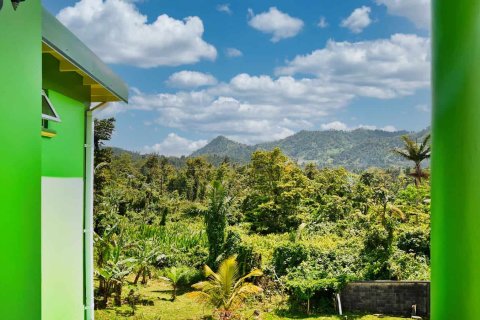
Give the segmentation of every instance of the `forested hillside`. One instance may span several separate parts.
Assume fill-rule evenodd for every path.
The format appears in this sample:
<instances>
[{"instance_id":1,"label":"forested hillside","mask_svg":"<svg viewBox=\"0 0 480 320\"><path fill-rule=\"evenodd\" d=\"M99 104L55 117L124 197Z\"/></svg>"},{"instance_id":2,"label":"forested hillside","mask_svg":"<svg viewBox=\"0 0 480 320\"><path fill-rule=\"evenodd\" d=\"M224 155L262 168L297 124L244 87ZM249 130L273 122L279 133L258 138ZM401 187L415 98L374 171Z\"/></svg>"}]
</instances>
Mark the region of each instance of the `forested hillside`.
<instances>
[{"instance_id":1,"label":"forested hillside","mask_svg":"<svg viewBox=\"0 0 480 320\"><path fill-rule=\"evenodd\" d=\"M429 130L411 133L405 131L389 132L378 130L357 129L352 131L301 131L293 135L281 140L250 146L233 141L221 136L217 137L204 147L193 153L193 157L202 156L219 159L228 158L232 161L244 164L249 161L252 153L257 150L273 150L276 146L289 157L300 164L309 163L314 163L321 167L328 167L343 166L351 170L364 169L370 167L378 167L385 168L406 166L407 162L393 153L391 149L401 146L401 136L407 134L419 139L426 135Z\"/></svg>"},{"instance_id":2,"label":"forested hillside","mask_svg":"<svg viewBox=\"0 0 480 320\"><path fill-rule=\"evenodd\" d=\"M390 145L406 145L395 151L414 161L406 164L410 170L370 168L355 173L342 167L321 168L311 163L301 167L277 148L270 151L258 150L253 152L248 162L242 165L227 161L215 166L203 157L181 158L181 162L157 155L137 156L127 153L116 153L98 143L95 154L95 209L94 216L97 319L111 319L119 314L126 315L139 314L138 319L232 319L256 319L259 314L265 319L302 319L315 314L335 314L335 296L347 282L358 280L428 280L430 276L430 189L428 169L423 169L420 163L431 155L427 139L416 142L392 133L361 131L349 133L328 131L323 140L318 140L316 133L302 132L281 142L290 153L297 142L305 145L303 150L296 149L297 154L307 155L310 149L321 144L350 146L361 140L373 144L379 136L384 137L384 154L393 154ZM223 280L208 281L218 269L230 282L246 280L238 277L248 274L247 280L228 292L213 291L224 286ZM242 146L219 137L218 145L231 151L243 152Z\"/></svg>"}]
</instances>

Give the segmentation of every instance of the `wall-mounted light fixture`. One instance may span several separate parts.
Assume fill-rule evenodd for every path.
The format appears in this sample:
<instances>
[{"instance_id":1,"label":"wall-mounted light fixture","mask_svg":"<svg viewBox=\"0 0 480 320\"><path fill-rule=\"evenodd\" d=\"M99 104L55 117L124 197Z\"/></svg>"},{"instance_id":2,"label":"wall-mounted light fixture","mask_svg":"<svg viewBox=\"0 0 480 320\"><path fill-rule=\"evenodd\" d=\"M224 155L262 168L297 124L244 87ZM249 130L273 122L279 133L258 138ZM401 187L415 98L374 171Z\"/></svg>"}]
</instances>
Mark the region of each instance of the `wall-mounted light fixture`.
<instances>
[{"instance_id":1,"label":"wall-mounted light fixture","mask_svg":"<svg viewBox=\"0 0 480 320\"><path fill-rule=\"evenodd\" d=\"M17 9L21 2L26 1L24 0L12 0L12 5L15 11L16 9L17 11ZM1 1L3 2L3 0L0 0ZM1 9L1 4L0 7Z\"/></svg>"}]
</instances>

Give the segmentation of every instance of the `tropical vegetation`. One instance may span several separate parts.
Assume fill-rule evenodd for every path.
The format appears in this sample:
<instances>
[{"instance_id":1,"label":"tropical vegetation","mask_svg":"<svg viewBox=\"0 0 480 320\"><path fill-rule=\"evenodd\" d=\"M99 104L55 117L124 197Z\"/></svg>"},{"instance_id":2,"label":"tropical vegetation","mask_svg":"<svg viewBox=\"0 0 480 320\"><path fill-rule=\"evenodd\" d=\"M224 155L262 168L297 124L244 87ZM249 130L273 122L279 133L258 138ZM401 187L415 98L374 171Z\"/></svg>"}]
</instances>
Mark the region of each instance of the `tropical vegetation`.
<instances>
[{"instance_id":1,"label":"tropical vegetation","mask_svg":"<svg viewBox=\"0 0 480 320\"><path fill-rule=\"evenodd\" d=\"M312 163L298 163L278 148L253 151L249 163L241 164L225 158L216 164L203 157L187 157L180 161L155 154L136 156L103 146L103 142L109 139L114 126L114 119L96 120L96 126L102 134L96 139L95 202L94 216L96 285L95 292L98 320L131 317L135 319L203 319L213 318L266 319L288 319L292 318L333 319L328 316L337 313L333 298L348 282L356 280L428 280L430 275L430 190L428 171L423 162L429 155L428 137L422 138L420 143L404 138L404 150L400 146L387 150L393 156L402 153L412 164L400 167L360 169L353 171L340 167L322 166Z\"/></svg>"}]
</instances>

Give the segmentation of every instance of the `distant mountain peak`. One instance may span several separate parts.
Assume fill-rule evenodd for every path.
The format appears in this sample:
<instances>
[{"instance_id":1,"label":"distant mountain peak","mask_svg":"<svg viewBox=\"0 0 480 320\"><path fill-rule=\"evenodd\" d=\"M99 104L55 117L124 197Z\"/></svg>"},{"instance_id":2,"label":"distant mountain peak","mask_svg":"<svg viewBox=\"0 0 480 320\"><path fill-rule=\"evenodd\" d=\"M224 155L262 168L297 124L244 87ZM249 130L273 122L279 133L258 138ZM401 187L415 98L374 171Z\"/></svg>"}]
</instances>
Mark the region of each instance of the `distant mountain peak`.
<instances>
[{"instance_id":1,"label":"distant mountain peak","mask_svg":"<svg viewBox=\"0 0 480 320\"><path fill-rule=\"evenodd\" d=\"M373 166L380 167L407 166L407 162L394 154L391 150L402 145L401 136L405 134L411 134L415 137L422 136L429 131L428 128L416 133L412 133L405 131L398 131L392 132L381 130L370 130L366 128L360 128L350 131L338 131L334 130L324 131L311 131L303 130L283 139L254 145L248 145L234 141L222 135L216 137L203 147L191 154L192 157L199 156L205 156L209 158L221 159L228 158L233 162L246 163L250 160L252 152L259 150L269 150L278 147L288 156L300 163L314 162L321 166L344 166L351 169L361 169Z\"/></svg>"}]
</instances>

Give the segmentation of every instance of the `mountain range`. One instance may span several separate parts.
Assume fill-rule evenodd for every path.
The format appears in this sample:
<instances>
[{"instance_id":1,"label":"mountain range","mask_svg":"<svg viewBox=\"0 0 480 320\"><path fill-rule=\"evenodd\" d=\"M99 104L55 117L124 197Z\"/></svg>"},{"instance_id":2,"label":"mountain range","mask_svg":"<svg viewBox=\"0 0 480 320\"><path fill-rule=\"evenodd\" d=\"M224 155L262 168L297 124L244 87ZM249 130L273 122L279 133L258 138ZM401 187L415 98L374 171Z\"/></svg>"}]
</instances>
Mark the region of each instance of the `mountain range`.
<instances>
[{"instance_id":1,"label":"mountain range","mask_svg":"<svg viewBox=\"0 0 480 320\"><path fill-rule=\"evenodd\" d=\"M429 133L430 129L426 129L418 132L397 131L393 132L378 130L357 129L352 131L339 131L335 130L321 131L302 131L280 140L252 145L243 144L229 139L223 136L218 136L205 146L191 154L192 157L203 156L214 162L227 158L231 161L243 164L249 162L252 152L258 150L271 150L277 147L292 159L300 164L315 163L320 166L343 166L350 169L364 169L370 167L379 167L384 168L410 166L408 162L392 152L392 149L403 145L401 135L409 135L419 140Z\"/></svg>"}]
</instances>

